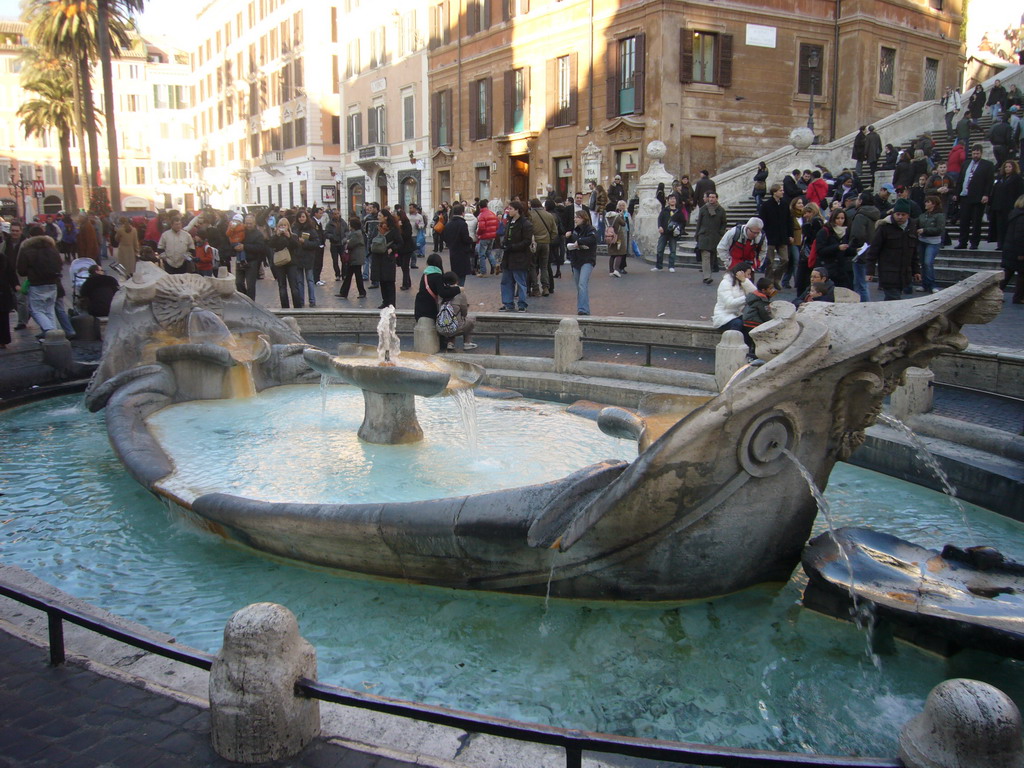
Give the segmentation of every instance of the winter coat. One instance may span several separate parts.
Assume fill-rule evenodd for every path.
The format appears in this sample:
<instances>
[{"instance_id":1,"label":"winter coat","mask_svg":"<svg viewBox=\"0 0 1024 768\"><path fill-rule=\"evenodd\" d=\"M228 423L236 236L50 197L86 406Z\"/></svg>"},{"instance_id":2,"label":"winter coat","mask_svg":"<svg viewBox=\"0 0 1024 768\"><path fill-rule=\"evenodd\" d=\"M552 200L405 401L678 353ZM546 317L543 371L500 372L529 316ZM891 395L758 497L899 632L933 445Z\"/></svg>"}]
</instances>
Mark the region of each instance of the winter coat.
<instances>
[{"instance_id":1,"label":"winter coat","mask_svg":"<svg viewBox=\"0 0 1024 768\"><path fill-rule=\"evenodd\" d=\"M1005 104L1007 100L1007 92L1004 86L1000 85L996 86L993 86L988 93L987 104L988 106L992 106L998 104L1005 107Z\"/></svg>"},{"instance_id":2,"label":"winter coat","mask_svg":"<svg viewBox=\"0 0 1024 768\"><path fill-rule=\"evenodd\" d=\"M60 281L63 269L63 260L52 238L42 235L25 239L19 250L17 260L17 271L19 275L28 279L30 286L57 285Z\"/></svg>"},{"instance_id":3,"label":"winter coat","mask_svg":"<svg viewBox=\"0 0 1024 768\"><path fill-rule=\"evenodd\" d=\"M1004 214L1012 209L1018 197L1024 194L1024 180L1020 174L1014 173L1007 176L997 177L991 191L990 204L993 211Z\"/></svg>"},{"instance_id":4,"label":"winter coat","mask_svg":"<svg viewBox=\"0 0 1024 768\"><path fill-rule=\"evenodd\" d=\"M700 208L695 234L698 250L715 252L728 227L726 210L716 203L712 212L711 204L706 204Z\"/></svg>"},{"instance_id":5,"label":"winter coat","mask_svg":"<svg viewBox=\"0 0 1024 768\"><path fill-rule=\"evenodd\" d=\"M293 255L293 261L299 269L308 270L313 270L321 248L321 241L317 226L308 218L304 225L296 223L293 229L293 234L298 238L300 246L298 253ZM304 240L302 234L308 235Z\"/></svg>"},{"instance_id":6,"label":"winter coat","mask_svg":"<svg viewBox=\"0 0 1024 768\"><path fill-rule=\"evenodd\" d=\"M914 183L915 179L913 167L910 161L906 160L901 160L896 163L892 178L892 183L897 189L902 186L909 187Z\"/></svg>"},{"instance_id":7,"label":"winter coat","mask_svg":"<svg viewBox=\"0 0 1024 768\"><path fill-rule=\"evenodd\" d=\"M853 289L853 273L852 260L855 252L848 247L843 251L840 246L845 245L849 246L851 236L849 226L840 239L831 226L826 225L816 234L815 244L817 263L827 268L829 277L837 286Z\"/></svg>"},{"instance_id":8,"label":"winter coat","mask_svg":"<svg viewBox=\"0 0 1024 768\"><path fill-rule=\"evenodd\" d=\"M136 229L131 225L127 227L118 227L115 233L115 241L117 245L116 254L116 259L129 275L134 273L136 266L139 247L138 235Z\"/></svg>"},{"instance_id":9,"label":"winter coat","mask_svg":"<svg viewBox=\"0 0 1024 768\"><path fill-rule=\"evenodd\" d=\"M946 227L946 218L943 212L941 210L933 212L924 212L916 219L916 228L923 231L920 237L927 238L941 237Z\"/></svg>"},{"instance_id":10,"label":"winter coat","mask_svg":"<svg viewBox=\"0 0 1024 768\"><path fill-rule=\"evenodd\" d=\"M364 236L361 230L350 230L346 238L345 243L349 256L349 262L352 267L361 266L365 263L366 255L366 245Z\"/></svg>"},{"instance_id":11,"label":"winter coat","mask_svg":"<svg viewBox=\"0 0 1024 768\"><path fill-rule=\"evenodd\" d=\"M477 234L478 240L492 240L497 236L498 222L498 218L496 214L488 208L481 208L477 218Z\"/></svg>"},{"instance_id":12,"label":"winter coat","mask_svg":"<svg viewBox=\"0 0 1024 768\"><path fill-rule=\"evenodd\" d=\"M291 265L297 265L301 249L301 246L298 238L294 233L288 236L281 234L275 233L266 240L271 252L271 264L273 264L273 254L283 249L287 249L292 257Z\"/></svg>"},{"instance_id":13,"label":"winter coat","mask_svg":"<svg viewBox=\"0 0 1024 768\"><path fill-rule=\"evenodd\" d=\"M387 242L387 251L381 254L370 252L371 265L370 270L371 281L377 283L396 282L397 255L402 247L402 240L400 232L395 229L389 229L384 235Z\"/></svg>"},{"instance_id":14,"label":"winter coat","mask_svg":"<svg viewBox=\"0 0 1024 768\"><path fill-rule=\"evenodd\" d=\"M85 219L80 227L77 240L77 244L78 256L84 258L90 258L99 263L100 259L100 252L99 239L95 228L91 220Z\"/></svg>"},{"instance_id":15,"label":"winter coat","mask_svg":"<svg viewBox=\"0 0 1024 768\"><path fill-rule=\"evenodd\" d=\"M343 251L349 230L348 224L343 220L339 218L338 220L331 220L325 229L325 238L331 243L332 253L339 254Z\"/></svg>"},{"instance_id":16,"label":"winter coat","mask_svg":"<svg viewBox=\"0 0 1024 768\"><path fill-rule=\"evenodd\" d=\"M717 291L716 303L712 317L712 325L717 329L734 319L741 316L746 303L746 294L755 292L756 288L752 282L748 279L741 284L737 284L734 280L732 273L726 273L719 285Z\"/></svg>"},{"instance_id":17,"label":"winter coat","mask_svg":"<svg viewBox=\"0 0 1024 768\"><path fill-rule=\"evenodd\" d=\"M243 252L248 263L260 263L270 260L272 253L266 242L264 235L259 229L254 227L253 229L244 229Z\"/></svg>"},{"instance_id":18,"label":"winter coat","mask_svg":"<svg viewBox=\"0 0 1024 768\"><path fill-rule=\"evenodd\" d=\"M553 215L541 208L530 208L528 214L533 227L534 235L537 243L542 244L548 244L557 241L558 233L558 227Z\"/></svg>"},{"instance_id":19,"label":"winter coat","mask_svg":"<svg viewBox=\"0 0 1024 768\"><path fill-rule=\"evenodd\" d=\"M608 252L609 256L622 256L627 255L627 229L625 213L615 213L610 216L605 227L613 228L616 238L615 242L608 245Z\"/></svg>"},{"instance_id":20,"label":"winter coat","mask_svg":"<svg viewBox=\"0 0 1024 768\"><path fill-rule=\"evenodd\" d=\"M567 238L567 243L573 243L577 244L577 249L567 249L567 256L571 266L575 269L579 269L586 264L596 265L597 231L587 220L574 229Z\"/></svg>"},{"instance_id":21,"label":"winter coat","mask_svg":"<svg viewBox=\"0 0 1024 768\"><path fill-rule=\"evenodd\" d=\"M17 271L17 258L20 245L20 241L16 242L7 235L0 246L0 312L10 312L16 308L16 297L15 292L20 283Z\"/></svg>"},{"instance_id":22,"label":"winter coat","mask_svg":"<svg viewBox=\"0 0 1024 768\"><path fill-rule=\"evenodd\" d=\"M524 271L529 269L531 256L530 245L534 232L532 223L527 216L520 216L516 221L509 220L504 239L503 245L502 268L507 270L518 271Z\"/></svg>"},{"instance_id":23,"label":"winter coat","mask_svg":"<svg viewBox=\"0 0 1024 768\"><path fill-rule=\"evenodd\" d=\"M756 171L753 180L754 184L753 186L752 195L765 195L767 190L766 180L767 180L769 174L767 169Z\"/></svg>"},{"instance_id":24,"label":"winter coat","mask_svg":"<svg viewBox=\"0 0 1024 768\"><path fill-rule=\"evenodd\" d=\"M874 236L865 257L868 275L878 275L878 284L881 289L900 290L913 285L913 276L920 273L918 254L918 238L909 223L906 229L899 226L889 216L878 223Z\"/></svg>"},{"instance_id":25,"label":"winter coat","mask_svg":"<svg viewBox=\"0 0 1024 768\"><path fill-rule=\"evenodd\" d=\"M851 249L856 252L866 243L870 242L873 237L877 222L881 217L881 213L877 207L869 204L864 204L859 207L854 214L849 228Z\"/></svg>"},{"instance_id":26,"label":"winter coat","mask_svg":"<svg viewBox=\"0 0 1024 768\"><path fill-rule=\"evenodd\" d=\"M439 273L428 274L424 273L421 278L418 291L415 298L414 311L415 318L428 317L436 320L438 309L438 301L433 297L436 296L442 301L453 298L460 292L458 286L446 286L443 281L443 275ZM426 290L428 283L430 291Z\"/></svg>"},{"instance_id":27,"label":"winter coat","mask_svg":"<svg viewBox=\"0 0 1024 768\"><path fill-rule=\"evenodd\" d=\"M1008 216L1005 234L1003 240L1003 246L1001 263L1004 269L1020 270L1024 265L1024 208L1013 208Z\"/></svg>"},{"instance_id":28,"label":"winter coat","mask_svg":"<svg viewBox=\"0 0 1024 768\"><path fill-rule=\"evenodd\" d=\"M745 305L743 309L742 316L744 327L748 328L752 328L772 319L770 309L770 299L764 294L756 290L745 295Z\"/></svg>"},{"instance_id":29,"label":"winter coat","mask_svg":"<svg viewBox=\"0 0 1024 768\"><path fill-rule=\"evenodd\" d=\"M760 216L763 222L763 230L769 245L776 246L788 245L790 235L789 206L784 200L777 200L772 196L767 198L762 202Z\"/></svg>"},{"instance_id":30,"label":"winter coat","mask_svg":"<svg viewBox=\"0 0 1024 768\"><path fill-rule=\"evenodd\" d=\"M462 216L454 215L447 223L444 230L444 243L449 248L451 269L462 278L472 273L472 269L475 247L474 241L470 235L467 222Z\"/></svg>"},{"instance_id":31,"label":"winter coat","mask_svg":"<svg viewBox=\"0 0 1024 768\"><path fill-rule=\"evenodd\" d=\"M1001 120L992 125L987 137L990 143L997 145L1007 146L1011 144L1012 140L1012 130L1010 124L1003 120Z\"/></svg>"},{"instance_id":32,"label":"winter coat","mask_svg":"<svg viewBox=\"0 0 1024 768\"><path fill-rule=\"evenodd\" d=\"M853 142L853 147L851 157L852 159L862 161L867 159L866 151L866 141L867 137L866 133L859 131Z\"/></svg>"},{"instance_id":33,"label":"winter coat","mask_svg":"<svg viewBox=\"0 0 1024 768\"><path fill-rule=\"evenodd\" d=\"M869 131L865 137L865 159L869 162L876 162L881 158L883 148L880 136L876 131Z\"/></svg>"},{"instance_id":34,"label":"winter coat","mask_svg":"<svg viewBox=\"0 0 1024 768\"><path fill-rule=\"evenodd\" d=\"M972 93L969 99L967 109L971 116L976 120L982 116L986 102L986 98L984 90L978 87Z\"/></svg>"}]
</instances>

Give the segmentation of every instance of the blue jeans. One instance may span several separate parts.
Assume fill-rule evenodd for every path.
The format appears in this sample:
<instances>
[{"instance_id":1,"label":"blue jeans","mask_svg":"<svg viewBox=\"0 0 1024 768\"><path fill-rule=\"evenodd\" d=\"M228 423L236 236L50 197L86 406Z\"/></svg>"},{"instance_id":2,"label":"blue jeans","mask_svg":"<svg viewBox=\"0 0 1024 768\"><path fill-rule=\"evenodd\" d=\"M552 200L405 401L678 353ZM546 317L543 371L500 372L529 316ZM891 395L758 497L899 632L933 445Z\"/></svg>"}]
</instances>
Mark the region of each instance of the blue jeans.
<instances>
[{"instance_id":1,"label":"blue jeans","mask_svg":"<svg viewBox=\"0 0 1024 768\"><path fill-rule=\"evenodd\" d=\"M298 276L298 294L300 305L306 298L305 294L308 290L308 306L312 307L316 307L315 288L316 278L312 269L297 268Z\"/></svg>"},{"instance_id":2,"label":"blue jeans","mask_svg":"<svg viewBox=\"0 0 1024 768\"><path fill-rule=\"evenodd\" d=\"M477 245L478 272L485 274L488 272L487 265L492 269L494 268L496 263L492 251L492 247L493 239L481 239Z\"/></svg>"},{"instance_id":3,"label":"blue jeans","mask_svg":"<svg viewBox=\"0 0 1024 768\"><path fill-rule=\"evenodd\" d=\"M663 266L663 252L666 245L669 245L668 262L669 268L674 268L675 260L677 239L670 236L666 233L662 233L659 237L656 256L656 268L661 269Z\"/></svg>"},{"instance_id":4,"label":"blue jeans","mask_svg":"<svg viewBox=\"0 0 1024 768\"><path fill-rule=\"evenodd\" d=\"M40 328L42 332L47 332L58 327L55 312L55 306L57 295L57 285L49 285L29 286L28 293L28 305L30 314Z\"/></svg>"},{"instance_id":5,"label":"blue jeans","mask_svg":"<svg viewBox=\"0 0 1024 768\"><path fill-rule=\"evenodd\" d=\"M585 262L580 268L572 267L572 271L577 293L577 300L578 312L586 315L590 315L589 292L588 287L590 278L594 265Z\"/></svg>"},{"instance_id":6,"label":"blue jeans","mask_svg":"<svg viewBox=\"0 0 1024 768\"><path fill-rule=\"evenodd\" d=\"M516 270L504 269L501 274L501 284L500 284L502 303L507 309L511 309L515 306L514 291L514 286L518 286L519 303L519 307L524 309L528 306L526 301L527 291L527 270Z\"/></svg>"},{"instance_id":7,"label":"blue jeans","mask_svg":"<svg viewBox=\"0 0 1024 768\"><path fill-rule=\"evenodd\" d=\"M867 275L867 267L865 263L853 261L854 285L854 290L860 297L862 303L870 302L870 293L868 288Z\"/></svg>"},{"instance_id":8,"label":"blue jeans","mask_svg":"<svg viewBox=\"0 0 1024 768\"><path fill-rule=\"evenodd\" d=\"M919 257L921 261L922 277L922 286L925 291L930 291L936 288L935 279L934 263L942 244L919 243Z\"/></svg>"}]
</instances>

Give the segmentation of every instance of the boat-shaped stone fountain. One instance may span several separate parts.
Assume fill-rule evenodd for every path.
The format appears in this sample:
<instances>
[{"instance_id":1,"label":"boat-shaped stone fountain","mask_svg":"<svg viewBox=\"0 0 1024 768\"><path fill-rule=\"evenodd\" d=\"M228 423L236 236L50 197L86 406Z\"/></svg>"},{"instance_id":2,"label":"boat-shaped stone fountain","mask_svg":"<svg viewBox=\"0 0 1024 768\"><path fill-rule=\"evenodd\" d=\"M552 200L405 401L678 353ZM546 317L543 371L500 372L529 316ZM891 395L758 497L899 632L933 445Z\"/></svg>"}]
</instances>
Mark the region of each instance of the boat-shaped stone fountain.
<instances>
[{"instance_id":1,"label":"boat-shaped stone fountain","mask_svg":"<svg viewBox=\"0 0 1024 768\"><path fill-rule=\"evenodd\" d=\"M660 401L636 415L612 408L598 420L609 431L640 439L636 460L597 462L554 481L508 489L417 501L353 503L259 501L224 490L183 496L163 484L175 466L146 420L157 411L186 400L223 398L234 368L246 368L257 392L289 384L317 385L325 374L364 389L365 411L360 436L369 441L405 444L416 439L414 400L480 384L485 374L477 367L439 357L378 360L378 350L348 346L335 356L305 344L296 328L229 288L228 279L144 273L118 296L112 309L103 360L85 398L90 410L105 408L109 435L119 457L140 484L175 503L191 519L218 534L265 553L344 570L451 587L582 598L648 600L699 598L728 593L757 583L786 580L798 562L818 509L786 449L804 465L819 488L825 488L833 465L853 452L908 366L924 367L935 355L966 348L962 324L988 322L1002 307L996 273L979 274L937 294L898 302L805 305L799 312L783 311L753 332L765 366L743 370L716 396L695 399L676 410ZM195 312L214 313L235 338L259 340L244 363L214 339L180 342Z\"/></svg>"}]
</instances>

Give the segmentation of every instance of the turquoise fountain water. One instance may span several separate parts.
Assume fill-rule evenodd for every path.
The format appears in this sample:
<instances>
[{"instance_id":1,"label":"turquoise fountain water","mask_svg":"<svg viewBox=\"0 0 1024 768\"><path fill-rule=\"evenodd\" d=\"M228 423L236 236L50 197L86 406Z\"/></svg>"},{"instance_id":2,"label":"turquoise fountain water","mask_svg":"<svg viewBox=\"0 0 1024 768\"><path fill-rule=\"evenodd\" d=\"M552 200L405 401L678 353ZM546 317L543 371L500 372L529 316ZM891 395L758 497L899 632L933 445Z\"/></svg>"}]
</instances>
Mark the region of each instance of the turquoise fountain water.
<instances>
[{"instance_id":1,"label":"turquoise fountain water","mask_svg":"<svg viewBox=\"0 0 1024 768\"><path fill-rule=\"evenodd\" d=\"M893 755L899 725L919 711L930 688L947 677L962 676L994 683L1024 703L1024 668L1021 663L969 651L946 661L901 643L881 652L877 670L865 652L862 632L799 606L802 572L780 588L758 587L715 600L660 604L567 602L421 587L357 578L268 559L182 525L162 504L128 477L106 443L102 415L87 414L78 397L65 397L0 414L4 440L0 448L0 557L94 604L176 636L180 642L209 651L218 649L225 621L239 607L265 599L285 604L297 614L302 632L318 649L321 679L355 689L532 721L625 734L741 746L841 754ZM866 525L934 548L967 537L960 515L945 496L841 464L833 472L826 495L839 525ZM997 543L1008 556L1024 560L1024 531L1021 526L967 504L974 541ZM317 467L330 470L348 459L334 453L293 468L293 479ZM441 418L456 431L454 404ZM600 437L590 421L567 418ZM226 469L219 458L210 462L211 473ZM505 411L499 417L506 426L518 412ZM520 402L530 410L558 407Z\"/></svg>"}]
</instances>

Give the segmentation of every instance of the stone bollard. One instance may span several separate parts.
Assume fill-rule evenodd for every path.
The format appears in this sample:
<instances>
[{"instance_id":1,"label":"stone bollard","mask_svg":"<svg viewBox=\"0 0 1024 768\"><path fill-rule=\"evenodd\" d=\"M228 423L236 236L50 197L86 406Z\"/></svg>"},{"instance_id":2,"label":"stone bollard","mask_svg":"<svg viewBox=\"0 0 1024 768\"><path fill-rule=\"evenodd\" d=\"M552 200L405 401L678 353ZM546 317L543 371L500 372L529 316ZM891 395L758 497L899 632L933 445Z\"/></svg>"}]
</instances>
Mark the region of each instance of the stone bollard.
<instances>
[{"instance_id":1,"label":"stone bollard","mask_svg":"<svg viewBox=\"0 0 1024 768\"><path fill-rule=\"evenodd\" d=\"M554 335L554 367L556 372L565 373L569 371L573 364L583 358L582 332L576 318L564 318L560 321L559 326Z\"/></svg>"},{"instance_id":2,"label":"stone bollard","mask_svg":"<svg viewBox=\"0 0 1024 768\"><path fill-rule=\"evenodd\" d=\"M64 378L69 377L73 364L72 347L63 330L59 329L54 329L47 332L41 344L43 362L53 368L59 377Z\"/></svg>"},{"instance_id":3,"label":"stone bollard","mask_svg":"<svg viewBox=\"0 0 1024 768\"><path fill-rule=\"evenodd\" d=\"M1005 693L986 683L968 679L951 679L943 682L933 688L928 697L923 712L909 721L902 729L899 738L899 756L906 768L1019 768L1024 764L1021 715L1015 704Z\"/></svg>"},{"instance_id":4,"label":"stone bollard","mask_svg":"<svg viewBox=\"0 0 1024 768\"><path fill-rule=\"evenodd\" d=\"M720 392L739 368L746 364L749 349L740 331L730 330L724 332L720 341L716 347L715 360L715 377Z\"/></svg>"},{"instance_id":5,"label":"stone bollard","mask_svg":"<svg viewBox=\"0 0 1024 768\"><path fill-rule=\"evenodd\" d=\"M239 610L227 622L224 633L224 645L211 667L209 691L212 745L216 752L227 760L244 763L258 763L292 757L320 733L319 701L295 696L294 685L298 678L316 679L316 651L300 634L295 616L285 607L271 603L256 603Z\"/></svg>"},{"instance_id":6,"label":"stone bollard","mask_svg":"<svg viewBox=\"0 0 1024 768\"><path fill-rule=\"evenodd\" d=\"M425 354L437 354L440 350L440 340L436 329L435 320L428 317L421 317L416 322L414 329L414 351Z\"/></svg>"},{"instance_id":7,"label":"stone bollard","mask_svg":"<svg viewBox=\"0 0 1024 768\"><path fill-rule=\"evenodd\" d=\"M934 373L928 368L908 367L904 375L905 383L896 388L890 396L890 410L893 416L904 421L911 416L930 412L933 408L934 391L933 387Z\"/></svg>"},{"instance_id":8,"label":"stone bollard","mask_svg":"<svg viewBox=\"0 0 1024 768\"><path fill-rule=\"evenodd\" d=\"M95 341L99 339L99 326L98 319L83 311L81 311L70 318L75 331L76 338L80 341Z\"/></svg>"}]
</instances>

